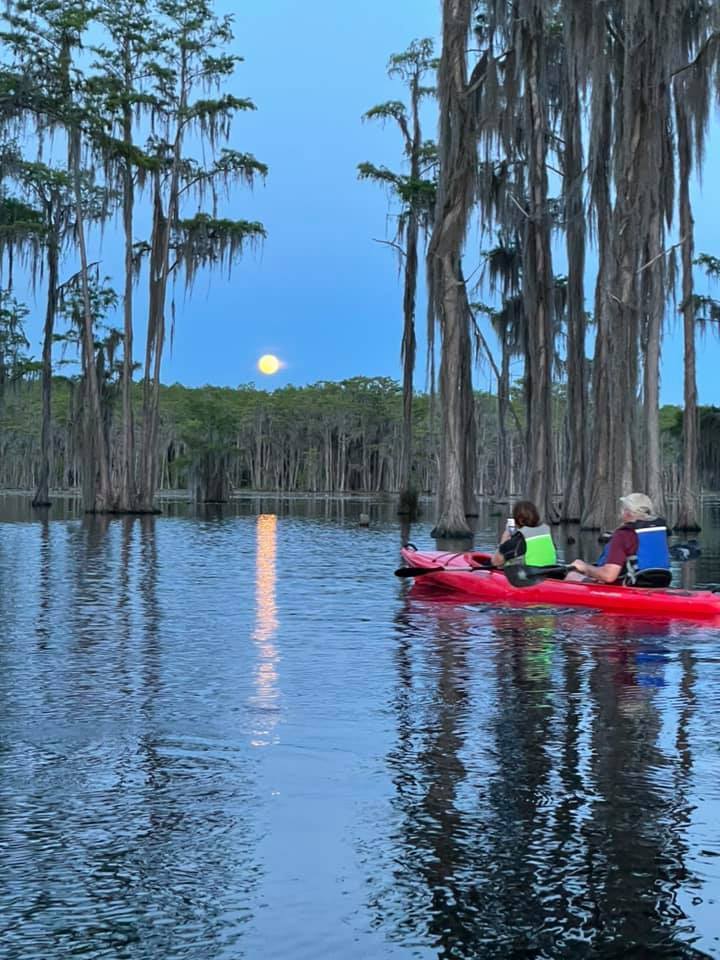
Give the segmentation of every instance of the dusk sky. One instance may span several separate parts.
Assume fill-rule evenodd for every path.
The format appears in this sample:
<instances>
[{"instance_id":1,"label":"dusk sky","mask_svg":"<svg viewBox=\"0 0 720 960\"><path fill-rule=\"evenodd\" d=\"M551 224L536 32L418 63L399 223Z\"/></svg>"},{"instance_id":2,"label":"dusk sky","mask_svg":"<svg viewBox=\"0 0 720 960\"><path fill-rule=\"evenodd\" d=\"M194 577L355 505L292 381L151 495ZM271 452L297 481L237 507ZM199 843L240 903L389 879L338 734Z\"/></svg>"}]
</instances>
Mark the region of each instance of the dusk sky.
<instances>
[{"instance_id":1,"label":"dusk sky","mask_svg":"<svg viewBox=\"0 0 720 960\"><path fill-rule=\"evenodd\" d=\"M231 279L217 273L202 273L189 299L178 288L174 343L164 362L163 381L192 385L213 384L233 386L252 381L267 388L363 375L400 377L401 287L394 251L373 240L391 237L386 194L377 186L357 179L357 163L364 160L397 168L402 152L397 128L360 122L363 112L380 101L403 98L403 85L386 77L388 55L404 50L413 38L439 37L440 0L366 0L360 5L333 0L242 0L222 0L215 9L235 15L236 51L246 59L238 69L234 93L254 99L258 110L237 117L231 146L253 153L270 167L267 183L235 193L225 215L263 221L269 238L258 252L249 252L234 270ZM696 250L720 256L720 242L715 231L720 187L708 160L702 192L695 190ZM682 345L679 319L664 346L662 402L682 402ZM715 384L720 342L711 336L699 344L698 377L701 403L719 402ZM425 389L425 281L421 273L417 321L420 346L417 387ZM274 377L264 378L255 367L260 354L275 353L285 365ZM109 262L120 259L120 226L106 231L103 250ZM142 355L144 296L138 296L136 354ZM470 274L480 262L480 251L469 245L465 273ZM29 324L33 353L40 354L40 323ZM484 389L494 386L490 370L480 369L475 384ZM426 137L436 136L436 119L430 110Z\"/></svg>"}]
</instances>

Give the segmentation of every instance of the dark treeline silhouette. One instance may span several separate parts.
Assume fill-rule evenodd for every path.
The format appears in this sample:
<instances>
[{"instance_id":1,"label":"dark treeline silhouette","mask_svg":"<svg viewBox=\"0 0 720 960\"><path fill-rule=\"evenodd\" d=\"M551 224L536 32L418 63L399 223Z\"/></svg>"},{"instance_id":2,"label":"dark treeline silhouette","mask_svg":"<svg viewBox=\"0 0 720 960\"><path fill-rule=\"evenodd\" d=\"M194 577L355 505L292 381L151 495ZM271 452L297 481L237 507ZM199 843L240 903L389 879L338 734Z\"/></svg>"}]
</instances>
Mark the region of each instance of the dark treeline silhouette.
<instances>
[{"instance_id":1,"label":"dark treeline silhouette","mask_svg":"<svg viewBox=\"0 0 720 960\"><path fill-rule=\"evenodd\" d=\"M322 382L302 388L290 387L268 392L251 384L236 388L166 386L161 389L159 432L159 489L184 489L200 501L224 501L236 490L247 489L294 492L397 493L403 488L402 439L405 424L402 386L388 378L355 378L338 382ZM42 389L39 380L30 375L11 382L0 398L0 488L33 490L44 465L41 439ZM524 427L519 393L511 394L510 404L518 407L518 422L509 424L502 438L499 432L495 397L486 393L474 394L474 424L479 438L475 458L476 491L483 496L498 495L500 470L506 471L510 492L520 493L524 467ZM58 378L53 382L53 446L49 463L49 486L56 490L80 490L82 482L82 437L79 425L83 393L77 380ZM438 404L425 393L414 396L412 485L423 493L437 493L439 470L437 453L442 425ZM707 491L720 489L720 409L702 407L699 422L699 479ZM674 493L678 490L682 435L682 411L675 406L661 409L662 459L665 488ZM122 398L117 384L105 383L102 392L105 429L113 483L122 472ZM561 442L565 397L559 391L554 398L556 480L554 490L561 495L568 448ZM134 384L134 417L142 426L142 386Z\"/></svg>"}]
</instances>

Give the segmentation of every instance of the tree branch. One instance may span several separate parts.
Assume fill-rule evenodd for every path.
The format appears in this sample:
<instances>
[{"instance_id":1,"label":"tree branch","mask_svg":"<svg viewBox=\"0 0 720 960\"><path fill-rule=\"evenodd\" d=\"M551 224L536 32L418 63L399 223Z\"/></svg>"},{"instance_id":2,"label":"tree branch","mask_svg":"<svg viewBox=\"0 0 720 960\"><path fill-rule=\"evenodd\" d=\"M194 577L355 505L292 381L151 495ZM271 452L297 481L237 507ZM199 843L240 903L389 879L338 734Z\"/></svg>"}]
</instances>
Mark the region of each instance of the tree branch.
<instances>
[{"instance_id":1,"label":"tree branch","mask_svg":"<svg viewBox=\"0 0 720 960\"><path fill-rule=\"evenodd\" d=\"M526 219L531 219L530 215L522 206L516 198L513 193L509 192L508 191L508 195L513 203L514 203Z\"/></svg>"},{"instance_id":2,"label":"tree branch","mask_svg":"<svg viewBox=\"0 0 720 960\"><path fill-rule=\"evenodd\" d=\"M382 240L373 237L374 242L390 246L396 249L401 256L406 257L407 255L406 253L400 245L392 241Z\"/></svg>"},{"instance_id":3,"label":"tree branch","mask_svg":"<svg viewBox=\"0 0 720 960\"><path fill-rule=\"evenodd\" d=\"M720 31L713 31L706 39L701 46L696 56L689 62L671 73L671 78L674 79L675 77L697 65L704 55L711 44L720 39Z\"/></svg>"},{"instance_id":4,"label":"tree branch","mask_svg":"<svg viewBox=\"0 0 720 960\"><path fill-rule=\"evenodd\" d=\"M500 389L500 384L502 376L490 349L486 339L483 334L475 316L470 307L470 313L475 333L483 348L487 356L497 380L498 390ZM522 435L523 431L516 411L509 397L508 398L508 408L514 420L519 434Z\"/></svg>"},{"instance_id":5,"label":"tree branch","mask_svg":"<svg viewBox=\"0 0 720 960\"><path fill-rule=\"evenodd\" d=\"M624 39L620 36L612 22L609 16L606 16L606 25L610 34L621 47L625 50L625 44Z\"/></svg>"},{"instance_id":6,"label":"tree branch","mask_svg":"<svg viewBox=\"0 0 720 960\"><path fill-rule=\"evenodd\" d=\"M674 249L682 245L688 237L687 233L677 242L668 248L659 253L637 270L636 275L638 275L653 264L659 259L668 254Z\"/></svg>"}]
</instances>

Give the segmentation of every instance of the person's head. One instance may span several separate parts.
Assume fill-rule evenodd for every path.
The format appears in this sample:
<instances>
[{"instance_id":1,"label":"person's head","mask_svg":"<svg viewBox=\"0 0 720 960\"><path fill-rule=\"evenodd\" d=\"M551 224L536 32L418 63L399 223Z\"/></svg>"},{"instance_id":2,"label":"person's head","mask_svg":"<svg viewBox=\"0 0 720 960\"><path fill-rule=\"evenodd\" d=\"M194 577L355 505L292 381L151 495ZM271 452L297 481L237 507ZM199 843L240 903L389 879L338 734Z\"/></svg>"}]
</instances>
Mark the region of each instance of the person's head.
<instances>
[{"instance_id":1,"label":"person's head","mask_svg":"<svg viewBox=\"0 0 720 960\"><path fill-rule=\"evenodd\" d=\"M513 518L518 528L523 527L537 527L540 523L540 518L538 510L534 503L530 501L519 501L514 505L513 512Z\"/></svg>"},{"instance_id":2,"label":"person's head","mask_svg":"<svg viewBox=\"0 0 720 960\"><path fill-rule=\"evenodd\" d=\"M620 498L622 513L622 517L624 521L632 521L653 519L657 516L651 500L647 495L638 492L634 492Z\"/></svg>"}]
</instances>

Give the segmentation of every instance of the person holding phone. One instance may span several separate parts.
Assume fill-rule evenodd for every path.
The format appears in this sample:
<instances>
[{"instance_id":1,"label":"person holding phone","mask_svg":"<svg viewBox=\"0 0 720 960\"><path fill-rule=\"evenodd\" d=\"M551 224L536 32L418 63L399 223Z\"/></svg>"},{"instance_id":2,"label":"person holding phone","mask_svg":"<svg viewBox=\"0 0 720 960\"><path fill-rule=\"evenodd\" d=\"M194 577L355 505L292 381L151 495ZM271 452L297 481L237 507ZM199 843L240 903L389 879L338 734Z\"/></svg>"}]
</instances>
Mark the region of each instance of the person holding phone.
<instances>
[{"instance_id":1,"label":"person holding phone","mask_svg":"<svg viewBox=\"0 0 720 960\"><path fill-rule=\"evenodd\" d=\"M520 501L515 504L512 515L501 537L499 545L492 559L493 566L500 567L510 564L524 564L537 567L556 564L557 560L556 551L549 526L541 522L538 509L532 501Z\"/></svg>"}]
</instances>

